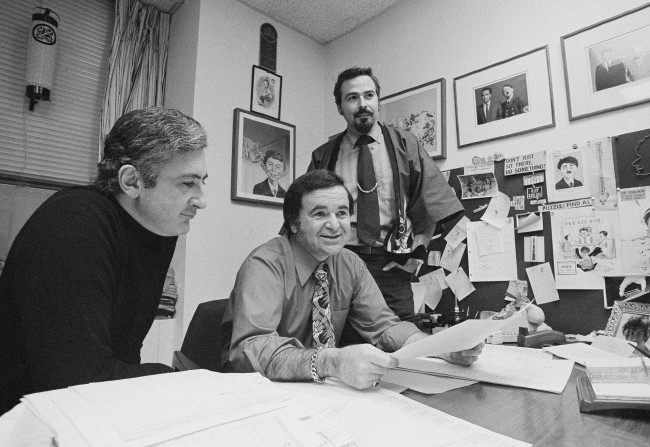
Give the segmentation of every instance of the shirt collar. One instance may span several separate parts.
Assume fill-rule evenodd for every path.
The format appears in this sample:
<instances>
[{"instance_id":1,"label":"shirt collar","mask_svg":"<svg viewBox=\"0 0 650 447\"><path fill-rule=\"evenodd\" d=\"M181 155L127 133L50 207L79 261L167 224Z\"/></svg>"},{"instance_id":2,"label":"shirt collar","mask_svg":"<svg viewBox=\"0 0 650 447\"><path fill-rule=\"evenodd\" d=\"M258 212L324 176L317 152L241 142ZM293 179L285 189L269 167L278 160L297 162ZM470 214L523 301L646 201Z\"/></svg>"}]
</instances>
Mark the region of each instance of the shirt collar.
<instances>
[{"instance_id":1,"label":"shirt collar","mask_svg":"<svg viewBox=\"0 0 650 447\"><path fill-rule=\"evenodd\" d=\"M370 136L377 142L381 144L383 141L383 135L380 127L378 122L374 122L376 123L368 134ZM349 131L346 131L345 137L350 146L354 148L358 137L351 135Z\"/></svg>"},{"instance_id":2,"label":"shirt collar","mask_svg":"<svg viewBox=\"0 0 650 447\"><path fill-rule=\"evenodd\" d=\"M301 287L312 277L314 272L320 263L316 258L312 255L297 241L295 237L290 236L289 241L294 255L296 270ZM329 256L326 260L330 273L329 277L335 282L337 281L332 274L333 270L332 256Z\"/></svg>"}]
</instances>

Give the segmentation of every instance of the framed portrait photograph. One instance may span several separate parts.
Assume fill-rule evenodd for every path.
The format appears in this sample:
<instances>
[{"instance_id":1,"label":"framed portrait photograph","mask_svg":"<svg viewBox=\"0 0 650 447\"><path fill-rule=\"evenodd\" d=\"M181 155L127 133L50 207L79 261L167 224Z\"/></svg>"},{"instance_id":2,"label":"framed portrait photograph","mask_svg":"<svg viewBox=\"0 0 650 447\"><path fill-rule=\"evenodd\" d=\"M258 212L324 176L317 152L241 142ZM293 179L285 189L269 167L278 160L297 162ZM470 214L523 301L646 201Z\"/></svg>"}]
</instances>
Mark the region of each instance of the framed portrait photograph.
<instances>
[{"instance_id":1,"label":"framed portrait photograph","mask_svg":"<svg viewBox=\"0 0 650 447\"><path fill-rule=\"evenodd\" d=\"M461 76L454 78L454 93L458 147L462 147L555 126L553 100L548 51L548 46L544 46Z\"/></svg>"},{"instance_id":2,"label":"framed portrait photograph","mask_svg":"<svg viewBox=\"0 0 650 447\"><path fill-rule=\"evenodd\" d=\"M263 114L280 120L282 84L282 76L257 65L253 65L252 72L251 98L250 109L251 111Z\"/></svg>"},{"instance_id":3,"label":"framed portrait photograph","mask_svg":"<svg viewBox=\"0 0 650 447\"><path fill-rule=\"evenodd\" d=\"M650 24L650 3L561 37L561 43L568 105L569 119L573 120L645 102L650 100Z\"/></svg>"},{"instance_id":4,"label":"framed portrait photograph","mask_svg":"<svg viewBox=\"0 0 650 447\"><path fill-rule=\"evenodd\" d=\"M295 126L291 124L272 119L238 108L234 110L232 167L231 184L231 200L236 201L243 201L260 203L278 206L282 206L286 190L295 178Z\"/></svg>"},{"instance_id":5,"label":"framed portrait photograph","mask_svg":"<svg viewBox=\"0 0 650 447\"><path fill-rule=\"evenodd\" d=\"M417 136L426 152L434 159L446 159L445 89L445 79L443 78L410 88L381 98L381 105L379 111L380 121L385 124L391 124L409 131Z\"/></svg>"},{"instance_id":6,"label":"framed portrait photograph","mask_svg":"<svg viewBox=\"0 0 650 447\"><path fill-rule=\"evenodd\" d=\"M615 301L605 329L605 334L635 342L639 345L649 348L648 343L648 338L650 326L650 304L619 301Z\"/></svg>"}]
</instances>

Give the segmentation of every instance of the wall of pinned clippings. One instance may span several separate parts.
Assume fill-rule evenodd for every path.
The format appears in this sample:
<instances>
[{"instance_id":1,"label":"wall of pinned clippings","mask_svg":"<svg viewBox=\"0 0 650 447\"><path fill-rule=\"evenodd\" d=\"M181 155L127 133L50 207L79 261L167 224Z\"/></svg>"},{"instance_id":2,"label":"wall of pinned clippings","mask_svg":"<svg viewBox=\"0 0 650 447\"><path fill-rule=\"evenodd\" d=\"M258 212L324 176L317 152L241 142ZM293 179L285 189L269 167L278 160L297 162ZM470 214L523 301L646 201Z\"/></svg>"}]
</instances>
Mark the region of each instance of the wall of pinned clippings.
<instances>
[{"instance_id":1,"label":"wall of pinned clippings","mask_svg":"<svg viewBox=\"0 0 650 447\"><path fill-rule=\"evenodd\" d=\"M474 317L482 310L500 310L507 304L506 297L515 280L526 282L527 296L542 308L549 326L562 332L585 334L605 327L615 300L650 303L649 285L642 280L650 269L650 178L634 164L643 167L650 162L650 129L592 141L569 143L567 147L493 161L476 159L473 165L447 171L449 182L466 208L464 216L445 224L440 236L432 241L430 249L441 254L432 256L420 276L437 275L454 281L443 292L435 313L452 314L458 296L458 305L463 315ZM467 295L454 294L458 269L465 273L471 286Z\"/></svg>"}]
</instances>

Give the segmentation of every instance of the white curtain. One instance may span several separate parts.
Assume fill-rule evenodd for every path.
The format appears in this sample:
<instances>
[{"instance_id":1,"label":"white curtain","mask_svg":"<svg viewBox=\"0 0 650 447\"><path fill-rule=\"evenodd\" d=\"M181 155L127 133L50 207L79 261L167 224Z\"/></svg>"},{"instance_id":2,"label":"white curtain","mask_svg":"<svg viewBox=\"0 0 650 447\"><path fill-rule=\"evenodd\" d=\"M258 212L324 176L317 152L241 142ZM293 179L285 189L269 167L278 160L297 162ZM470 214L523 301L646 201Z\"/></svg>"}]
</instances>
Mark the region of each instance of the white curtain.
<instances>
[{"instance_id":1,"label":"white curtain","mask_svg":"<svg viewBox=\"0 0 650 447\"><path fill-rule=\"evenodd\" d=\"M110 130L117 119L126 112L149 106L163 105L168 47L170 15L159 11L154 6L147 6L136 0L115 0L115 20L109 66L109 76L103 106L100 148L105 136Z\"/></svg>"}]
</instances>

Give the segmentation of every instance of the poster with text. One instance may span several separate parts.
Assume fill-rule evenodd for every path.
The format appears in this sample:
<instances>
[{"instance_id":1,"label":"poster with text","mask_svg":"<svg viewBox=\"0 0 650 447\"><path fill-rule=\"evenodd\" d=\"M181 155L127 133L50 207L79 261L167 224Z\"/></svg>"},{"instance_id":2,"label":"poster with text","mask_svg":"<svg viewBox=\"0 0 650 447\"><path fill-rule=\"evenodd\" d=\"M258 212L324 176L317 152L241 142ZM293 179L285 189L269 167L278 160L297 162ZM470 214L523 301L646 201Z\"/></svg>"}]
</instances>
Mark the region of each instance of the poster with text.
<instances>
[{"instance_id":1,"label":"poster with text","mask_svg":"<svg viewBox=\"0 0 650 447\"><path fill-rule=\"evenodd\" d=\"M556 285L558 289L602 289L604 286L603 275L620 275L620 233L616 211L596 211L589 207L583 207L552 211L551 216L554 261Z\"/></svg>"},{"instance_id":2,"label":"poster with text","mask_svg":"<svg viewBox=\"0 0 650 447\"><path fill-rule=\"evenodd\" d=\"M650 187L620 189L618 195L619 204L618 208L620 217L622 254L622 270L625 275L635 274L640 275L648 275L650 270L650 230L648 225L650 218Z\"/></svg>"}]
</instances>

